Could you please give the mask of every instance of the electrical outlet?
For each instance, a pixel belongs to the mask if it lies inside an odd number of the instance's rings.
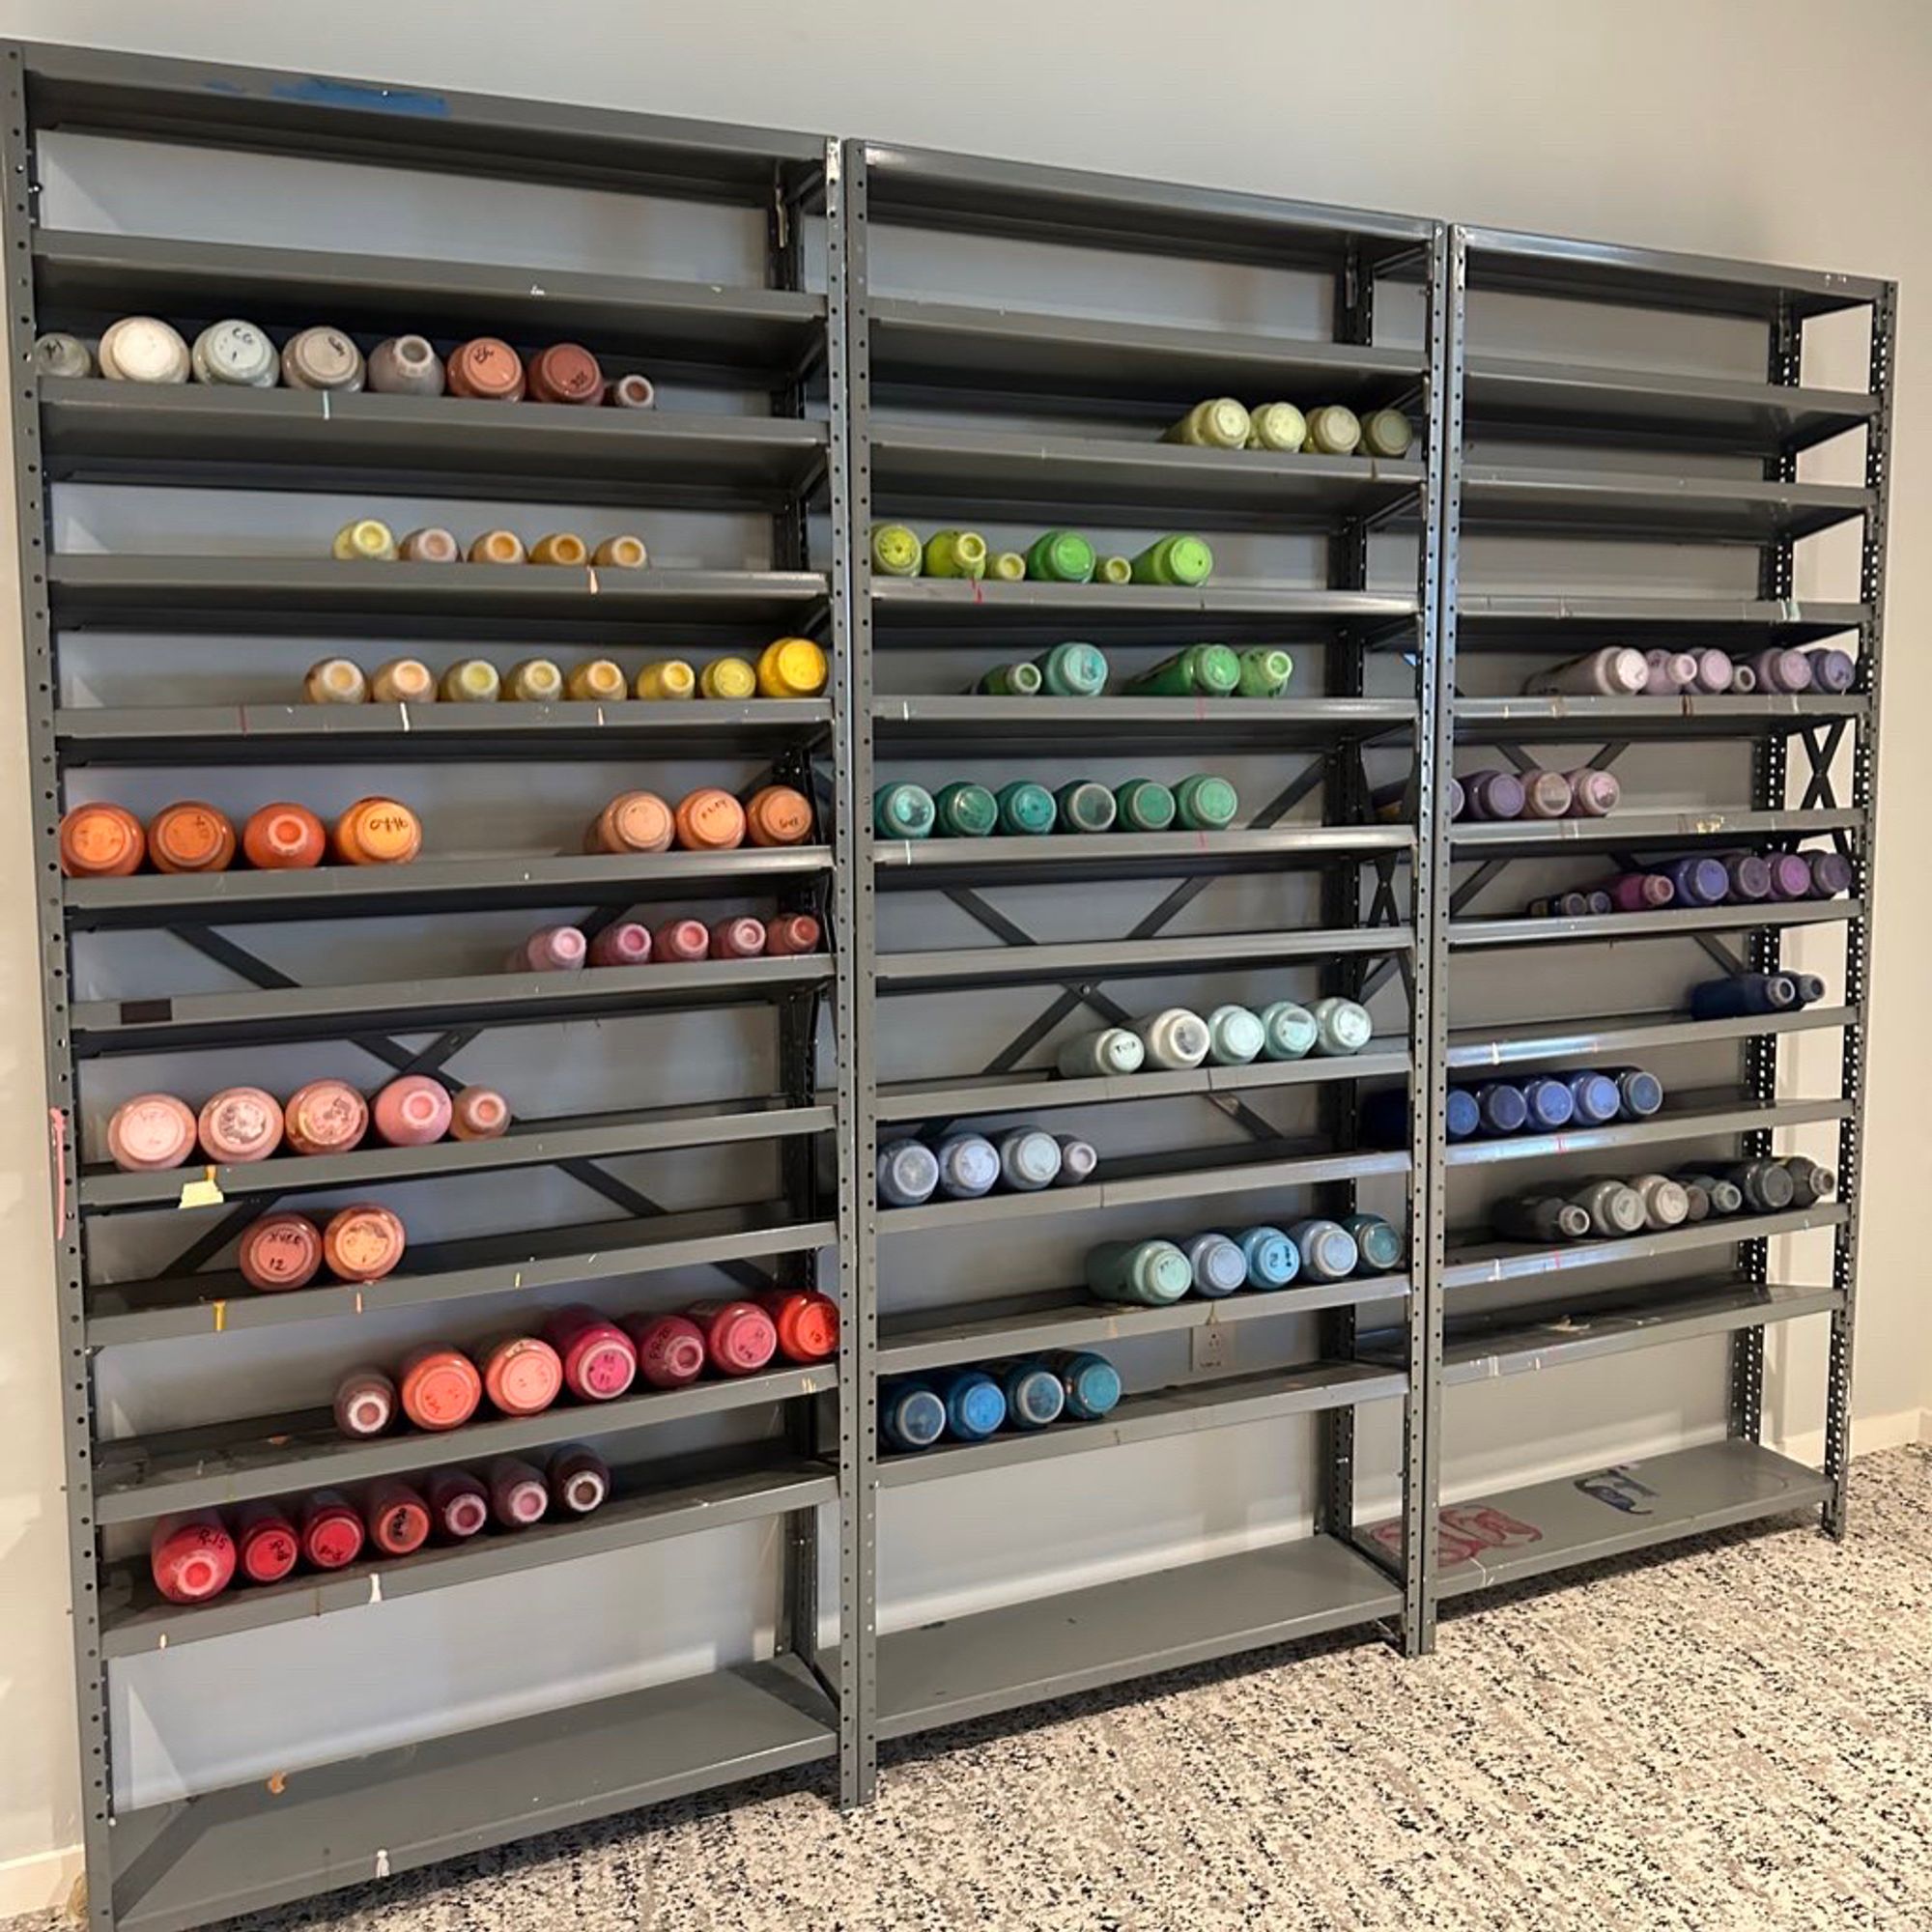
[[[1234,1330],[1229,1326],[1211,1319],[1191,1330],[1191,1366],[1196,1373],[1216,1373],[1225,1371],[1232,1366],[1234,1350]]]

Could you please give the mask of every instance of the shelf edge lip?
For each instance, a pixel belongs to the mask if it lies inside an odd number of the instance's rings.
[[[1645,846],[1712,838],[1745,838],[1784,834],[1810,837],[1837,830],[1858,831],[1865,828],[1869,815],[1861,809],[1845,808],[1764,810],[1747,808],[1699,810],[1693,808],[1677,813],[1665,810],[1612,812],[1604,817],[1541,820],[1453,821],[1449,828],[1451,849],[1481,852],[1496,846],[1522,844],[1559,856],[1567,850],[1585,851],[1587,841],[1608,840]]]
[[[966,971],[991,984],[1005,979],[998,965],[1024,966],[1029,952],[1071,952],[1040,975],[1047,979],[1104,971],[1118,978],[1142,977],[1164,966],[1264,965],[1275,959],[1300,958],[1322,952],[1390,952],[1413,951],[1415,940],[1412,928],[1405,927],[1312,928],[1267,936],[1272,940],[1294,943],[1233,959],[1209,950],[1155,953],[1151,961],[1123,960],[1117,965],[1110,956],[1125,942],[1078,943],[1050,949],[993,946],[962,950],[987,955],[984,961],[949,963],[943,970],[930,964],[933,960],[954,961],[958,954],[949,950],[925,949],[879,954],[874,976],[881,990],[902,988],[910,993]],[[1210,950],[1217,941],[1244,935],[1209,936],[1198,943]]]
[[[1681,936],[1701,932],[1746,931],[1776,926],[1851,922],[1866,917],[1866,906],[1859,899],[1790,901],[1779,907],[1724,906],[1694,909],[1694,917],[1683,923],[1669,923],[1687,918],[1678,908],[1650,913],[1587,916],[1577,920],[1539,919],[1526,916],[1451,921],[1448,937],[1451,950],[1477,950],[1487,947]]]
[[[1486,1069],[1611,1052],[1643,1051],[1651,1037],[1684,1035],[1684,1038],[1658,1039],[1657,1044],[1694,1044],[1709,1040],[1743,1039],[1762,1034],[1829,1030],[1857,1023],[1856,1009],[1819,1005],[1781,1014],[1751,1015],[1738,1020],[1697,1021],[1688,1013],[1632,1016],[1627,1025],[1579,1023],[1575,1033],[1543,1037],[1495,1035],[1481,1038],[1451,1036],[1445,1065],[1452,1069]]]

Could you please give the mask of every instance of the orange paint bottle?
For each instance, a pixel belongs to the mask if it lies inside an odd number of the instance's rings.
[[[261,869],[307,869],[321,865],[327,849],[327,833],[319,816],[299,804],[278,802],[261,808],[247,819],[242,833],[242,849],[247,864]]]
[[[699,787],[681,800],[675,811],[676,844],[687,850],[718,851],[736,848],[744,842],[747,829],[745,810],[731,794],[717,787]]]
[[[590,827],[585,839],[585,851],[611,853],[664,851],[670,846],[676,828],[673,812],[663,799],[646,790],[622,793],[609,804]]]
[[[313,1156],[346,1152],[358,1146],[367,1132],[370,1117],[367,1102],[358,1091],[340,1079],[327,1078],[306,1084],[288,1099],[284,1110],[285,1131],[289,1146],[298,1155]]]
[[[410,863],[418,855],[423,840],[420,822],[411,809],[389,798],[371,797],[356,801],[337,821],[330,841],[335,857],[343,863],[362,866]]]
[[[221,1090],[205,1103],[197,1119],[200,1145],[212,1161],[228,1164],[245,1164],[267,1159],[283,1142],[284,1119],[280,1102],[262,1089],[242,1086]]]
[[[753,845],[766,847],[798,844],[810,838],[814,818],[810,802],[802,792],[785,785],[768,785],[755,792],[745,809],[748,840]]]
[[[482,1398],[482,1378],[469,1356],[447,1345],[427,1345],[412,1351],[403,1362],[398,1379],[399,1398],[405,1414],[417,1428],[438,1433],[458,1428],[473,1415]]]
[[[156,868],[165,873],[203,873],[226,870],[233,864],[238,842],[233,825],[221,811],[201,801],[184,801],[165,807],[151,822],[147,831],[148,851]]]
[[[344,1282],[370,1283],[388,1275],[400,1262],[406,1249],[406,1234],[400,1218],[391,1210],[380,1206],[363,1204],[342,1208],[328,1222],[323,1231],[324,1258],[333,1273]]]
[[[504,1414],[516,1416],[540,1413],[554,1403],[563,1386],[563,1367],[555,1350],[540,1338],[521,1333],[497,1338],[481,1351],[480,1361],[484,1389],[493,1405]]]
[[[316,1275],[323,1262],[323,1240],[320,1229],[307,1216],[287,1211],[266,1214],[246,1228],[238,1244],[238,1268],[252,1287],[265,1292],[280,1292],[302,1288]]]
[[[70,809],[61,821],[58,838],[62,871],[69,877],[126,876],[138,871],[147,855],[146,834],[135,816],[116,804],[88,804]]]

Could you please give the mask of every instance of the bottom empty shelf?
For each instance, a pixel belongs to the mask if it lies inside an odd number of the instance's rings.
[[[1811,1508],[1828,1498],[1832,1487],[1824,1475],[1750,1441],[1732,1438],[1445,1505],[1438,1513],[1440,1596],[1455,1597],[1715,1530]],[[1359,1530],[1362,1541],[1383,1545],[1391,1526],[1386,1523]]]
[[[112,1833],[115,1907],[121,1932],[173,1932],[700,1790],[829,1758],[836,1750],[836,1719],[813,1679],[796,1661],[783,1658],[566,1709],[121,1815]]]
[[[1166,1570],[884,1635],[878,1642],[878,1728],[887,1739],[1401,1613],[1401,1591],[1383,1573],[1338,1540],[1320,1536],[1179,1569]]]

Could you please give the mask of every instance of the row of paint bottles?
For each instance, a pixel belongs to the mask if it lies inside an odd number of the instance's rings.
[[[944,1439],[968,1442],[986,1440],[1009,1423],[1022,1430],[1045,1428],[1063,1420],[1097,1420],[1112,1411],[1122,1398],[1121,1377],[1107,1357],[1089,1350],[1065,1350],[976,1366],[945,1369],[887,1381],[880,1395],[880,1431],[886,1447],[904,1452],[927,1449]]]
[[[397,561],[437,564],[526,565],[640,570],[648,564],[648,550],[642,539],[629,532],[610,535],[592,544],[574,532],[551,532],[527,544],[517,532],[500,527],[485,530],[465,547],[447,527],[433,526],[416,527],[398,537],[390,526],[379,518],[358,516],[340,527],[331,541],[330,555],[337,561]]]
[[[1663,1231],[1716,1214],[1781,1211],[1792,1207],[1808,1208],[1829,1195],[1835,1187],[1835,1175],[1803,1155],[1726,1164],[1675,1176],[1649,1174],[1629,1178],[1601,1178],[1572,1186],[1568,1193],[1544,1192],[1498,1202],[1491,1212],[1494,1231],[1508,1238],[1543,1242],[1633,1236],[1643,1231]]]
[[[1384,1216],[1355,1212],[1339,1220],[1312,1216],[1283,1230],[1264,1223],[1224,1233],[1211,1231],[1177,1241],[1158,1237],[1104,1243],[1090,1251],[1085,1265],[1087,1287],[1100,1300],[1145,1306],[1167,1306],[1191,1293],[1216,1299],[1249,1287],[1263,1292],[1282,1289],[1304,1277],[1312,1281],[1335,1281],[1356,1274],[1384,1274],[1400,1264],[1405,1247],[1401,1234]]]
[[[1730,903],[1787,902],[1835,896],[1849,890],[1855,875],[1851,861],[1832,847],[1803,852],[1744,853],[1686,857],[1641,872],[1625,873],[1602,882],[1595,890],[1607,895],[1613,909],[1625,912],[1662,909],[1672,906],[1702,907]]]
[[[1376,787],[1371,792],[1371,804],[1374,814],[1379,821],[1390,823],[1407,822],[1415,818],[1416,790],[1413,772],[1407,778]],[[1466,810],[1466,797],[1462,781],[1452,775],[1445,780],[1442,796],[1443,808],[1452,821],[1463,817]]]
[[[1827,989],[1821,976],[1786,970],[1769,973],[1740,973],[1701,983],[1691,989],[1690,1011],[1699,1020],[1754,1016],[1800,1009],[1823,998]]]
[[[1345,1057],[1359,1052],[1373,1037],[1373,1021],[1366,1009],[1354,1001],[1330,996],[1306,1007],[1281,1000],[1256,1010],[1230,1003],[1217,1006],[1204,1015],[1175,1006],[1123,1025],[1089,1031],[1066,1041],[1057,1055],[1056,1069],[1064,1078],[1105,1077],[1138,1072],[1189,1070],[1206,1063],[1230,1065],[1248,1064],[1256,1060],[1293,1061],[1310,1055]]]
[[[907,525],[881,524],[872,527],[868,552],[872,569],[878,576],[901,579],[930,577],[1010,582],[1029,581],[1075,583],[1097,582],[1117,586],[1134,583],[1190,587],[1206,582],[1213,568],[1212,549],[1198,535],[1179,533],[1161,538],[1132,556],[1098,554],[1088,537],[1068,528],[1044,531],[1024,551],[996,551],[977,532],[947,529],[925,540]]]
[[[973,781],[954,781],[934,793],[910,781],[890,781],[877,787],[873,801],[873,829],[878,838],[897,840],[1005,836],[1090,835],[1120,831],[1142,833],[1180,828],[1201,831],[1226,830],[1238,814],[1239,797],[1232,781],[1215,774],[1195,774],[1171,787],[1151,779],[1132,779],[1111,787],[1096,780],[1074,780],[1052,789],[1034,781],[1011,781],[996,791]]]
[[[1005,1131],[997,1141],[974,1132],[952,1133],[931,1147],[912,1139],[894,1140],[879,1148],[876,1165],[877,1195],[884,1206],[918,1207],[938,1194],[951,1199],[973,1199],[995,1191],[1031,1192],[1048,1187],[1078,1185],[1093,1178],[1098,1157],[1091,1143],[1077,1136],[1055,1136],[1038,1127],[1023,1126]]]
[[[686,915],[664,922],[654,930],[636,921],[620,921],[590,936],[575,925],[539,928],[511,952],[505,969],[512,972],[574,972],[585,967],[635,966],[649,963],[679,964],[710,959],[794,956],[817,952],[823,935],[819,920],[811,914],[779,914],[765,920],[744,914],[709,923]]]
[[[1537,1074],[1514,1082],[1495,1080],[1449,1088],[1445,1100],[1445,1131],[1448,1141],[1556,1131],[1573,1123],[1584,1127],[1651,1118],[1661,1110],[1665,1093],[1657,1076],[1641,1068],[1610,1068]],[[1363,1138],[1378,1147],[1406,1146],[1410,1126],[1406,1091],[1394,1087],[1370,1095],[1362,1109]]]
[[[410,863],[420,853],[424,833],[415,812],[393,799],[371,797],[356,801],[327,829],[318,815],[301,805],[277,801],[251,813],[239,833],[229,816],[205,801],[181,801],[161,809],[146,825],[126,808],[102,801],[74,806],[63,817],[57,835],[63,874],[87,878],[132,875],[148,864],[162,874],[225,872],[239,862],[256,869],[309,869],[329,859],[341,864],[368,866]]]
[[[1452,817],[1485,821],[1605,817],[1615,810],[1621,800],[1621,784],[1613,773],[1585,766],[1566,773],[1540,769],[1520,773],[1503,769],[1483,770],[1460,781],[1461,806],[1452,805]]]
[[[1281,453],[1309,453],[1343,456],[1358,453],[1392,460],[1405,456],[1413,443],[1413,430],[1407,416],[1395,409],[1379,409],[1361,415],[1340,405],[1323,406],[1305,412],[1287,402],[1264,403],[1251,410],[1235,398],[1221,397],[1202,402],[1164,433],[1163,441],[1195,447],[1224,449],[1261,449]]]
[[[1857,679],[1857,660],[1838,646],[1769,647],[1746,662],[1714,647],[1681,650],[1607,645],[1530,676],[1523,687],[1527,695],[1569,695],[1608,696],[1779,694],[1796,694],[1815,690],[1835,696],[1850,691]]]
[[[1127,680],[1124,688],[1129,695],[1176,697],[1198,696],[1279,696],[1287,690],[1294,667],[1290,653],[1278,646],[1262,645],[1236,649],[1223,643],[1192,643]]]
[[[745,845],[771,847],[802,843],[811,836],[814,820],[810,800],[793,787],[774,784],[761,787],[744,804],[721,786],[701,786],[685,795],[674,808],[656,793],[638,789],[617,795],[591,822],[582,840],[585,853],[650,854],[671,849],[722,851]]]

